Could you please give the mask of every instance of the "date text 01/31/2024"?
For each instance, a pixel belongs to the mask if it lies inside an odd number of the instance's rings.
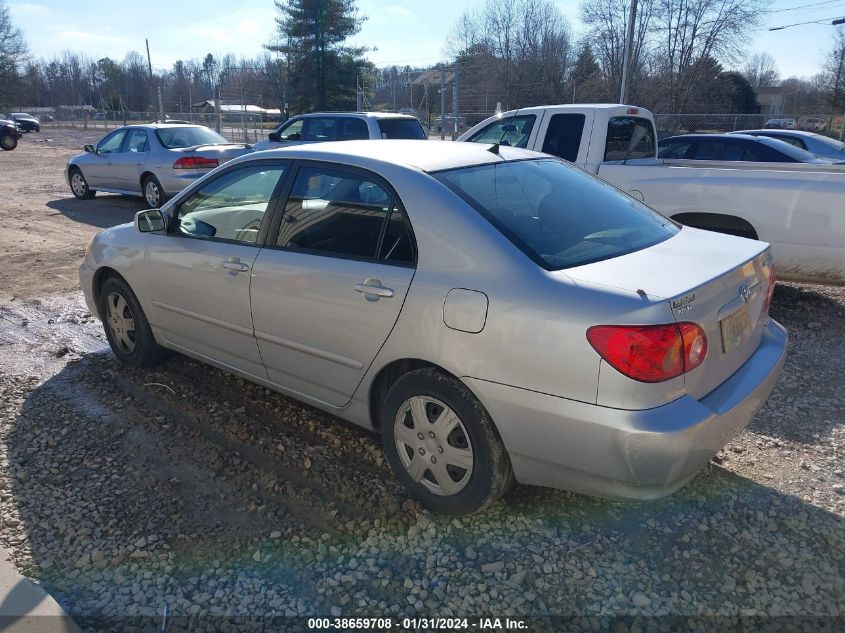
[[[494,631],[527,629],[527,623],[521,619],[501,618],[446,618],[428,617],[395,619],[390,617],[364,618],[353,618],[309,618],[307,624],[308,628],[314,630],[357,630],[388,631],[395,628],[407,631],[434,630],[456,631],[461,630]]]

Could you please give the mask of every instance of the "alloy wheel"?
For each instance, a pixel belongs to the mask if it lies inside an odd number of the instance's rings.
[[[112,335],[114,342],[124,353],[131,354],[134,352],[136,345],[136,335],[134,318],[130,308],[125,298],[119,292],[110,292],[107,297],[107,324]]]
[[[71,177],[71,187],[75,195],[81,196],[85,195],[86,191],[86,184],[84,179],[82,175],[78,172],[74,172]]]
[[[161,196],[158,186],[154,180],[150,179],[145,183],[145,198],[148,205],[153,208],[159,208]]]

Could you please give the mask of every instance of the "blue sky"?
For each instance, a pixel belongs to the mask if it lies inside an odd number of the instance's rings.
[[[120,59],[130,50],[144,51],[144,38],[149,37],[153,66],[168,67],[177,59],[199,58],[210,52],[216,55],[231,52],[239,56],[254,56],[273,37],[275,9],[272,0],[200,0],[125,2],[110,0],[7,0],[15,23],[24,30],[32,53],[38,57],[55,55],[66,49],[84,52],[92,58],[107,56]],[[462,12],[480,4],[482,0],[357,0],[360,11],[369,17],[355,43],[376,49],[368,55],[378,65],[419,65],[437,62],[444,57],[444,39]],[[834,28],[827,23],[801,26],[773,32],[765,31],[769,27],[834,17],[845,16],[845,0],[775,0],[769,4],[762,28],[752,34],[748,52],[767,52],[775,57],[782,77],[812,75],[819,71],[824,55],[832,46]],[[580,29],[577,0],[558,0],[557,4],[577,33]],[[788,10],[817,2],[823,6]]]

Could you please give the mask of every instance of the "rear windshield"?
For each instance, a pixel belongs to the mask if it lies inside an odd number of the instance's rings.
[[[432,175],[464,199],[518,247],[542,267],[551,270],[563,269],[624,255],[662,242],[677,233],[678,227],[669,220],[608,184],[558,160],[541,159],[499,163],[437,172]]]
[[[208,128],[202,127],[183,127],[174,126],[170,127],[156,129],[156,135],[160,143],[165,147],[170,149],[177,148],[183,148],[201,145],[222,144],[230,144],[228,140],[216,132]]]
[[[758,136],[755,140],[786,155],[795,162],[827,162],[820,159],[815,155],[807,151],[797,147],[785,141],[765,136]]]
[[[604,160],[609,161],[655,157],[655,135],[652,123],[649,119],[638,117],[620,116],[618,117],[611,117],[608,123],[608,129]]]
[[[420,122],[416,119],[400,119],[378,119],[378,125],[383,139],[425,139],[427,138]]]

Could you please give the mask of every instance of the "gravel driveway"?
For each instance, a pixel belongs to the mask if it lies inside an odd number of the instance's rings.
[[[87,312],[78,293],[68,292],[70,256],[103,221],[51,211],[69,203],[52,175],[29,197],[28,226],[8,242],[11,263],[27,257],[33,240],[48,226],[51,241],[64,231],[68,244],[52,260],[48,249],[28,274],[41,277],[36,289],[10,277],[0,304],[0,541],[24,574],[41,582],[87,631],[156,631],[166,605],[175,618],[168,630],[279,630],[292,624],[284,616],[567,616],[575,620],[531,621],[535,630],[581,629],[594,630],[722,630],[745,625],[747,630],[845,630],[845,338],[845,289],[793,284],[778,285],[771,313],[791,330],[790,352],[780,385],[747,430],[719,454],[708,469],[671,497],[648,503],[613,502],[539,488],[517,486],[488,512],[462,520],[433,516],[404,496],[382,456],[378,438],[282,396],[177,355],[155,370],[127,370],[107,350],[100,325]],[[88,204],[132,209],[133,200],[100,195]],[[49,152],[58,177],[69,146]],[[53,265],[63,272],[50,286]]]

